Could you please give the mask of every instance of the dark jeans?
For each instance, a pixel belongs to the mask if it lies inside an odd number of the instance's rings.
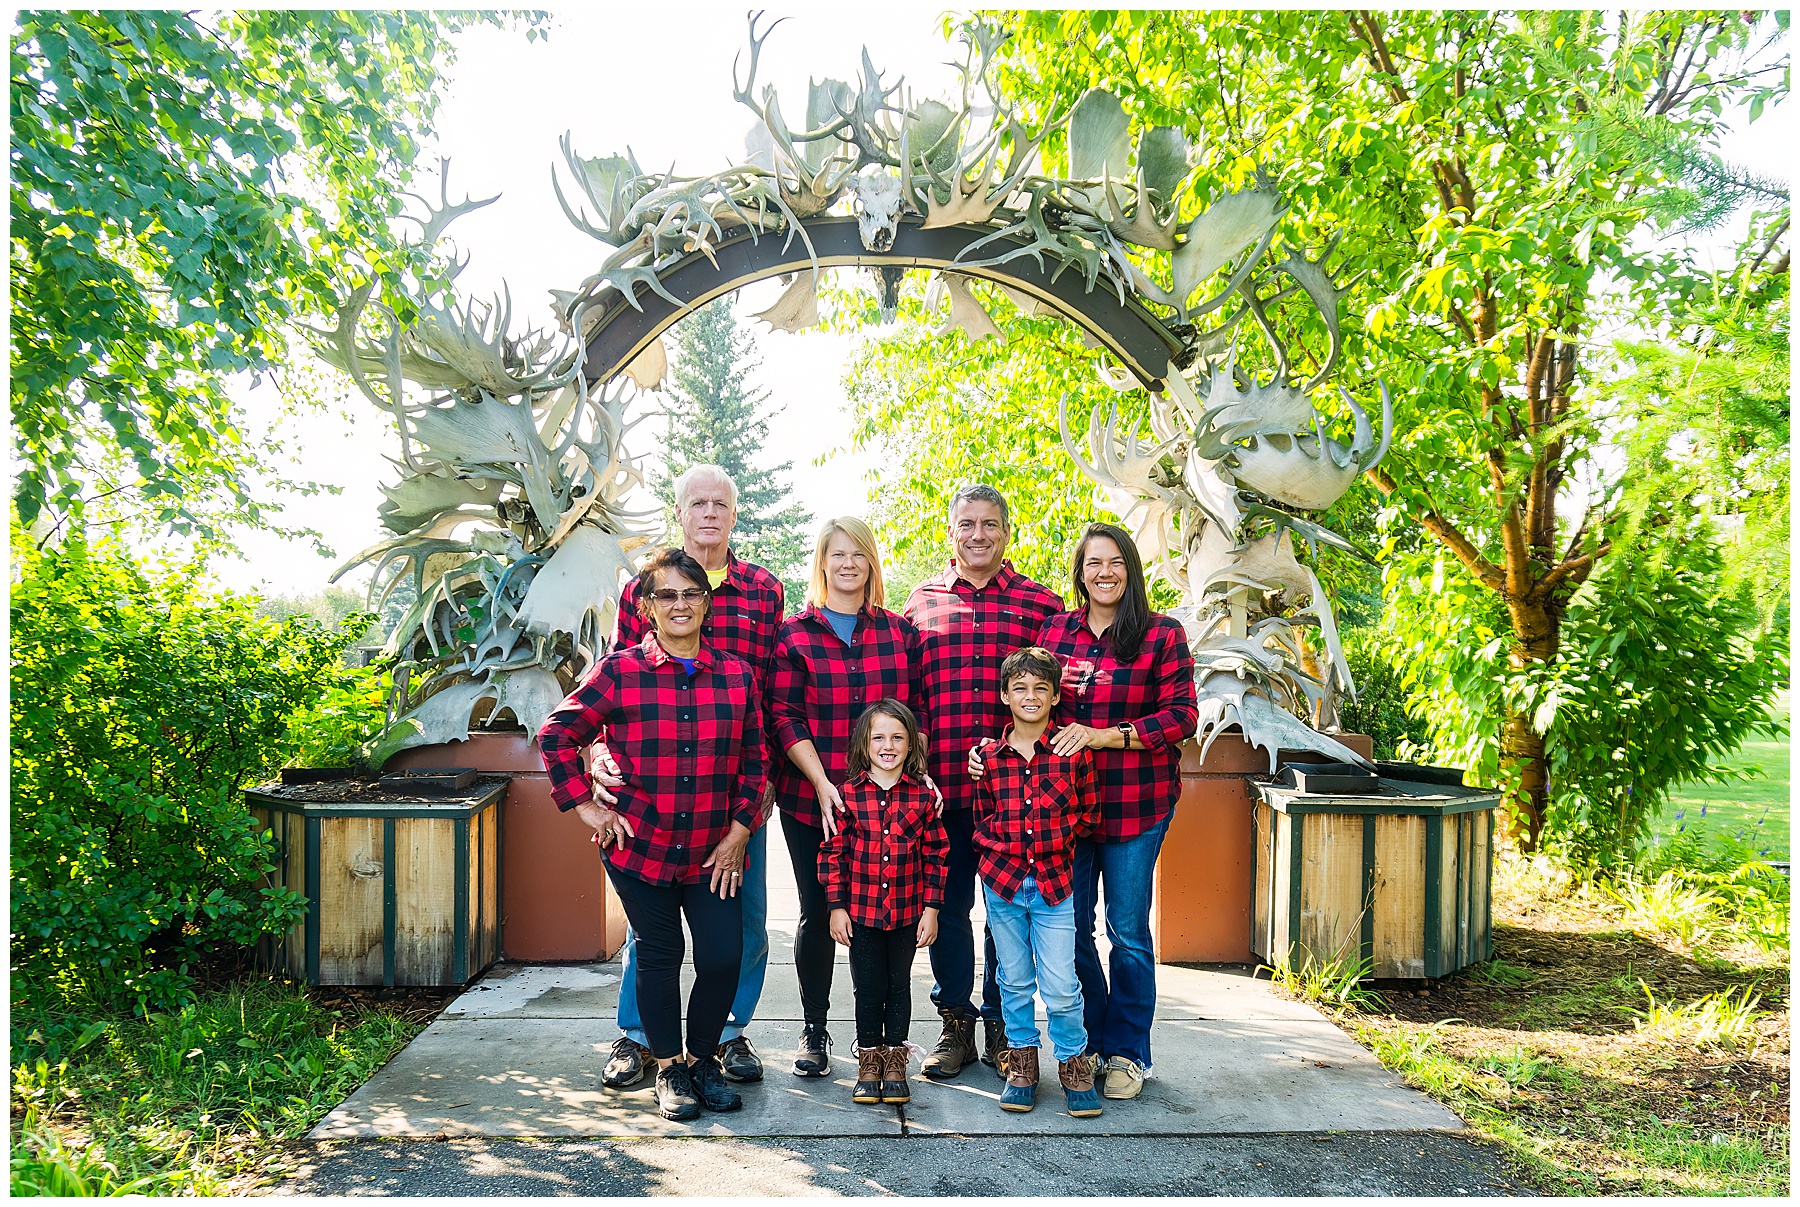
[[[705,881],[689,884],[654,885],[608,866],[608,876],[622,903],[637,940],[635,968],[637,1000],[650,1050],[657,1060],[679,1058],[683,1052],[679,979],[685,951],[681,922],[684,913],[693,938],[695,981],[687,1002],[687,1052],[697,1058],[710,1056],[719,1044],[737,986],[743,946],[741,897],[719,898]]]
[[[907,1041],[911,1015],[911,970],[917,942],[917,922],[888,931],[852,923],[849,960],[854,989],[857,1042],[859,1047],[894,1046]]]
[[[1089,1046],[1103,1057],[1124,1056],[1151,1070],[1150,1035],[1156,1001],[1156,962],[1149,920],[1156,862],[1172,815],[1135,838],[1112,842],[1078,840],[1074,862],[1075,969],[1080,980]],[[1103,884],[1104,888],[1104,921],[1111,948],[1106,971],[1102,971],[1094,926]]]
[[[978,853],[973,846],[974,809],[947,809],[942,817],[950,843],[944,905],[940,909],[938,938],[928,950],[935,983],[930,998],[935,1007],[973,1015],[976,1011],[971,1001],[974,981],[974,937],[970,914],[977,894]],[[984,967],[980,1016],[995,1019],[1001,1018],[1001,1000],[996,975],[998,961],[991,932],[984,925]]]
[[[783,810],[780,816],[784,837],[792,861],[798,893],[800,913],[794,946],[794,958],[800,989],[803,1019],[806,1024],[824,1025],[828,1017],[835,956],[835,945],[829,934],[829,908],[824,889],[818,877],[817,856],[824,839],[822,828],[798,821]]]

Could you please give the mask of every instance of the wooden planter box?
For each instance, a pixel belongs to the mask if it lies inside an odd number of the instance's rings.
[[[1314,962],[1369,960],[1376,978],[1409,979],[1439,977],[1491,957],[1492,933],[1490,907],[1495,794],[1462,787],[1460,771],[1381,763],[1382,784],[1377,794],[1318,795],[1267,782],[1255,786],[1252,950],[1268,965],[1287,960],[1298,969]]]
[[[466,984],[499,958],[500,802],[508,787],[504,776],[480,776],[462,793],[425,795],[381,789],[373,780],[342,780],[304,784],[271,784],[245,790],[252,817],[274,835],[280,855],[272,880],[307,897],[305,920],[280,938],[265,938],[257,948],[263,964],[314,985],[455,986]]]

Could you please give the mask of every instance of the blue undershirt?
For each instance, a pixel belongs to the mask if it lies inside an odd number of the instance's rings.
[[[858,617],[858,613],[845,613],[832,610],[821,605],[819,609],[832,629],[846,645],[850,644]]]
[[[686,658],[670,655],[673,660],[679,663],[685,668],[687,673],[690,677],[694,675],[696,670],[697,658]]]

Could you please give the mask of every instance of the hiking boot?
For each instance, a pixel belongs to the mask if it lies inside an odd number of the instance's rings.
[[[662,1117],[674,1121],[689,1121],[700,1115],[701,1103],[689,1068],[685,1063],[675,1062],[657,1072],[655,1083],[655,1091],[658,1109]]]
[[[727,1081],[745,1083],[761,1081],[764,1074],[762,1062],[747,1037],[741,1035],[719,1045],[715,1054]]]
[[[1038,1048],[1034,1046],[1026,1048],[1008,1048],[1001,1057],[1001,1070],[1007,1082],[1000,1097],[1000,1105],[1004,1111],[1023,1113],[1031,1111],[1035,1104],[1036,1089],[1039,1081]]]
[[[724,1077],[719,1061],[712,1056],[696,1061],[691,1067],[691,1081],[701,1104],[710,1112],[728,1112],[740,1109],[743,1104],[741,1096]]]
[[[1073,1117],[1082,1118],[1098,1116],[1103,1110],[1095,1083],[1095,1067],[1089,1055],[1081,1054],[1068,1061],[1059,1062],[1059,1080],[1064,1090],[1068,1112]]]
[[[923,1061],[922,1070],[927,1077],[934,1079],[946,1079],[956,1077],[965,1065],[975,1063],[978,1057],[975,1038],[975,1019],[948,1008],[940,1008],[939,1012],[944,1022],[943,1032],[934,1049]]]
[[[1007,1049],[1004,1019],[983,1017],[984,1051],[981,1059],[982,1063],[999,1070],[999,1056]]]
[[[857,1047],[858,1067],[857,1077],[853,1090],[853,1101],[860,1104],[876,1104],[882,1101],[882,1081],[886,1048],[879,1046]]]
[[[881,1101],[889,1104],[910,1102],[910,1092],[908,1084],[908,1070],[910,1055],[907,1046],[903,1043],[886,1047],[883,1054],[880,1090]]]
[[[796,1051],[792,1070],[795,1076],[810,1078],[827,1077],[831,1071],[830,1052],[831,1040],[824,1023],[806,1023],[803,1029],[802,1037]]]
[[[1116,1100],[1126,1100],[1135,1098],[1141,1093],[1145,1079],[1144,1069],[1131,1059],[1120,1056],[1113,1056],[1106,1061],[1103,1097]]]
[[[651,1050],[622,1034],[612,1045],[610,1057],[602,1072],[603,1085],[610,1088],[629,1088],[641,1082],[654,1067]]]

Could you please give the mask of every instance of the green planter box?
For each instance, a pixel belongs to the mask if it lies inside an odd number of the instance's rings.
[[[315,985],[378,986],[456,986],[468,983],[499,958],[500,803],[507,789],[507,776],[483,775],[462,792],[436,796],[384,790],[373,780],[337,780],[303,784],[269,784],[246,790],[246,802],[258,825],[273,833],[280,855],[271,881],[306,896],[309,905],[304,921],[282,936],[264,939],[257,950],[263,965]]]
[[[1377,979],[1431,979],[1490,958],[1492,945],[1491,888],[1494,813],[1498,794],[1462,787],[1460,771],[1383,763],[1380,791],[1368,794],[1310,794],[1277,784],[1255,785],[1252,951],[1270,966],[1287,959],[1296,968],[1333,960],[1368,961]]]

